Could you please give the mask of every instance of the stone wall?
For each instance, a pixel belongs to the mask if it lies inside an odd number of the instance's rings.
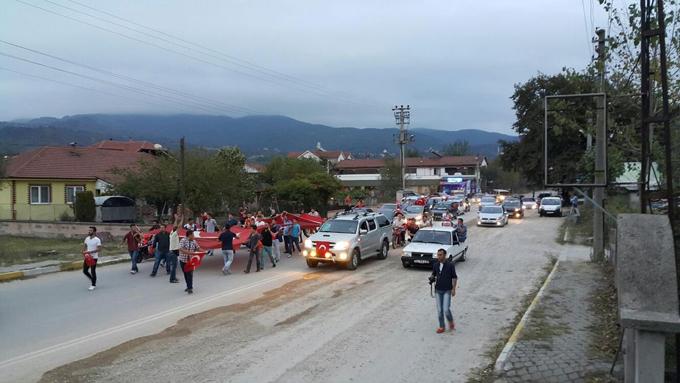
[[[107,233],[116,238],[122,238],[129,229],[129,224],[116,224],[69,222],[35,221],[0,221],[0,235],[9,235],[30,237],[51,238],[84,238],[87,234],[89,226],[96,226],[98,233]]]

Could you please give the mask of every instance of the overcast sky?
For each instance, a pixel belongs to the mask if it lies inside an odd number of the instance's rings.
[[[279,114],[310,122],[337,126],[392,127],[392,104],[412,104],[412,127],[454,130],[472,128],[509,133],[514,116],[510,99],[514,85],[539,72],[556,73],[563,67],[583,68],[590,61],[591,8],[594,26],[606,26],[606,16],[595,0],[383,1],[357,0],[332,1],[292,0],[111,1],[99,0],[2,0],[0,19],[0,40],[144,82],[132,82],[0,43],[0,52],[105,81],[99,82],[0,55],[0,120],[92,113],[140,112],[144,113]],[[119,36],[91,25],[95,25],[129,37]],[[149,27],[167,34],[162,35],[143,27]],[[130,24],[113,16],[136,22]],[[73,18],[67,19],[46,10]]]

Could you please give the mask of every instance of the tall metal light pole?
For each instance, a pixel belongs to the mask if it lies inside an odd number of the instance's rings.
[[[403,105],[397,106],[392,109],[397,124],[399,127],[399,134],[396,141],[400,146],[400,160],[401,174],[402,190],[405,190],[405,170],[406,166],[405,162],[405,152],[406,144],[413,141],[413,136],[408,134],[408,130],[404,127],[410,123],[410,104],[405,107]]]

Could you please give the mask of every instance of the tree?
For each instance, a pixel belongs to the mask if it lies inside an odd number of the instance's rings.
[[[464,140],[458,140],[453,143],[448,144],[443,147],[443,153],[448,156],[465,156],[471,154],[469,145],[468,141]]]
[[[385,201],[393,201],[396,197],[397,191],[401,189],[402,184],[401,177],[401,169],[399,161],[398,161],[393,158],[386,158],[384,167],[380,171],[381,176],[380,187],[380,191],[382,195],[382,199]]]
[[[418,149],[414,147],[408,148],[410,147],[406,147],[405,152],[405,157],[412,158],[416,158],[421,156],[421,155]]]
[[[82,191],[75,194],[76,199],[74,205],[74,210],[75,216],[77,221],[84,222],[94,222],[96,217],[96,208],[95,204],[94,195],[92,191]]]

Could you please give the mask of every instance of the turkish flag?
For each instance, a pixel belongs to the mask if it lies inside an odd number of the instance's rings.
[[[316,245],[316,251],[318,256],[324,257],[326,253],[330,250],[330,246],[331,247],[329,242],[317,242]]]
[[[195,270],[201,263],[202,259],[205,255],[207,253],[203,252],[196,252],[191,254],[187,262],[184,267],[184,271],[188,272],[191,271]]]

